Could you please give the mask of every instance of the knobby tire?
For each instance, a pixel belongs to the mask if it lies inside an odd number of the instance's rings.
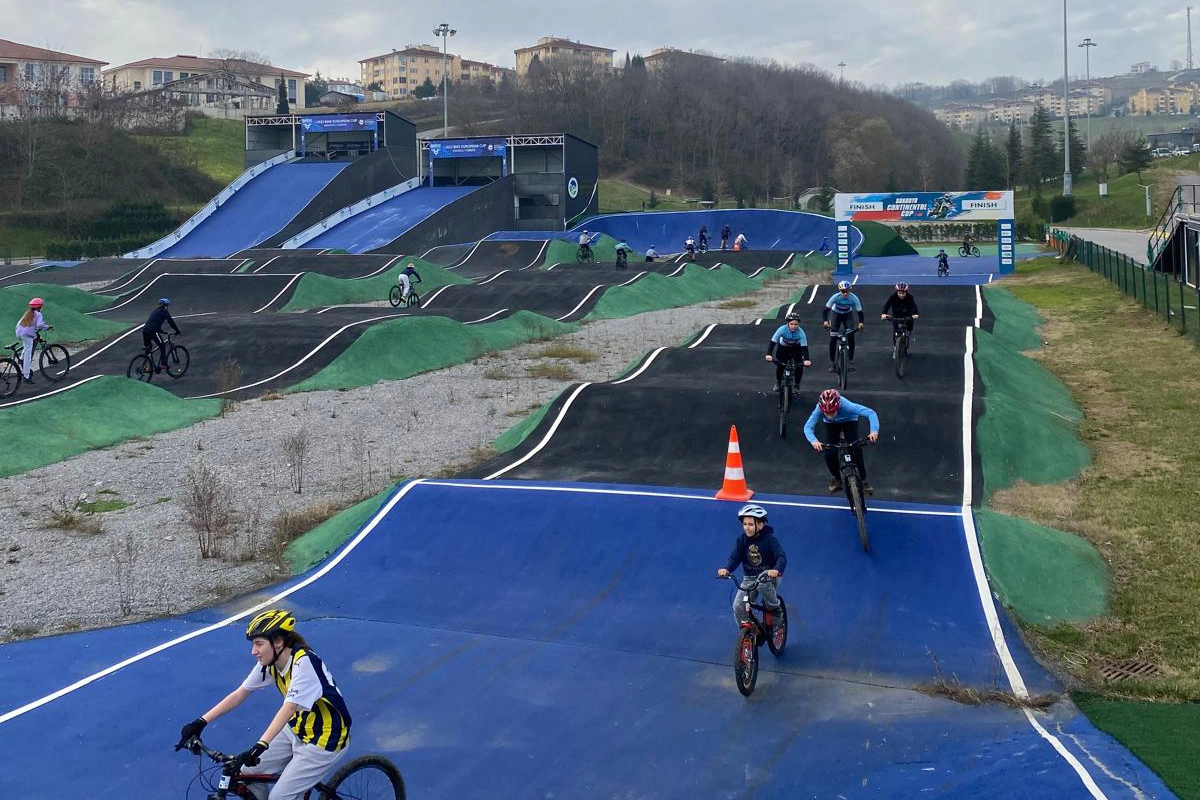
[[[187,349],[180,345],[172,345],[167,354],[167,361],[166,372],[173,378],[179,378],[186,374],[190,365],[190,355]]]
[[[774,613],[774,618],[772,626],[768,631],[767,642],[769,648],[773,655],[780,656],[786,647],[787,635],[787,614],[786,605],[782,597],[779,597],[780,606],[778,611]]]
[[[758,672],[758,654],[754,631],[749,631],[738,637],[734,657],[734,664],[735,682],[740,693],[748,698],[753,692],[756,684]]]
[[[16,392],[20,385],[23,379],[19,366],[13,359],[7,358],[0,358],[0,398],[5,398],[10,396]]]
[[[779,434],[780,438],[786,438],[786,432],[791,396],[791,387],[785,382],[780,390],[779,407]]]
[[[895,371],[898,378],[903,378],[905,373],[906,364],[908,356],[908,337],[902,333],[896,340],[894,347],[894,361]]]
[[[859,478],[853,477],[846,482],[847,495],[856,519],[861,544],[864,552],[870,552],[869,541],[865,515],[865,507],[861,485]]]
[[[839,390],[844,391],[848,389],[849,362],[848,349],[838,348],[838,361],[837,370],[839,381]]]
[[[39,372],[48,381],[57,382],[66,377],[70,369],[70,355],[66,348],[59,344],[51,344],[43,347],[39,358]]]
[[[336,772],[330,780],[325,783],[320,795],[320,800],[405,800],[406,796],[404,781],[399,771],[390,760],[382,756],[368,755],[353,759]],[[367,788],[379,787],[365,794],[363,790],[367,780],[372,780],[372,786]]]

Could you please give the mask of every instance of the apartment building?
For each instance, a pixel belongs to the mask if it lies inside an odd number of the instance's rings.
[[[1156,70],[1151,66],[1150,62],[1139,62],[1131,65],[1130,74],[1137,75],[1147,74]]]
[[[388,53],[359,61],[361,83],[365,87],[375,84],[392,99],[408,99],[427,78],[434,86],[440,86],[443,78],[443,53],[435,45],[415,44],[400,50],[394,49]],[[462,68],[462,59],[459,55],[449,54],[445,58],[450,81],[457,80]]]
[[[948,126],[966,130],[979,126],[989,119],[989,109],[979,105],[949,104],[934,111],[935,118],[944,124]]]
[[[612,69],[615,50],[573,41],[557,37],[540,37],[535,45],[515,50],[517,78],[522,78],[528,73],[530,65],[535,58],[543,64],[553,61],[557,61],[588,66],[601,70],[607,71]]]
[[[991,122],[1009,123],[1026,124],[1032,116],[1037,106],[1033,103],[1026,101],[1002,101],[986,104]]]
[[[498,85],[505,81],[517,77],[514,69],[501,67],[488,63],[462,59],[458,79],[476,85],[481,85],[488,82]]]
[[[309,77],[307,73],[236,59],[204,58],[193,55],[179,54],[171,57],[154,57],[121,65],[104,71],[103,76],[106,87],[117,93],[161,92],[179,102],[206,113],[225,115],[232,111],[237,112],[273,110],[280,81],[285,82],[291,109],[303,109],[305,105],[305,85]]]
[[[1106,114],[1112,102],[1112,94],[1109,89],[1102,87],[1092,87],[1088,89],[1075,89],[1070,92],[1069,107],[1071,116],[1083,116],[1087,114],[1098,116]],[[1021,99],[1029,103],[1043,106],[1053,116],[1059,118],[1064,117],[1064,101],[1062,93],[1044,90],[1022,94]]]
[[[1200,105],[1200,87],[1195,83],[1185,85],[1171,84],[1164,88],[1144,88],[1131,95],[1128,102],[1129,112],[1133,114],[1189,114]]]
[[[702,53],[690,51],[685,51],[670,47],[655,48],[649,55],[642,57],[648,71],[656,71],[662,69],[668,64],[677,64],[684,67],[709,65],[713,66],[724,63],[725,59]]]
[[[80,93],[97,82],[101,68],[108,62],[0,39],[0,116],[16,116],[31,108],[62,107],[70,108],[77,105]]]

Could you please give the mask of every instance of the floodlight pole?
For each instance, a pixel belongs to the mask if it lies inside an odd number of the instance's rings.
[[[1067,30],[1067,0],[1063,0],[1063,41],[1064,63],[1064,125],[1063,140],[1064,162],[1063,187],[1062,192],[1063,196],[1069,196],[1073,194],[1072,177],[1070,166],[1070,128],[1068,47]]]
[[[844,85],[844,69],[846,65],[846,62],[840,61],[837,66],[840,68],[840,73],[839,86]]]
[[[443,137],[448,138],[448,38],[456,35],[456,29],[451,29],[448,24],[443,22],[438,27],[433,30],[434,35],[439,36],[443,39],[443,102],[444,106],[443,119]]]
[[[1090,49],[1099,45],[1089,37],[1077,46],[1085,49],[1085,70],[1087,90],[1088,93],[1086,102],[1087,124],[1087,143],[1088,151],[1090,154],[1092,144],[1090,136],[1090,103],[1091,99],[1090,68]]]

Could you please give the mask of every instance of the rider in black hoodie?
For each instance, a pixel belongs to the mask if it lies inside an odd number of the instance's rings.
[[[718,577],[725,577],[740,564],[746,578],[758,577],[757,587],[749,590],[740,587],[733,604],[735,618],[741,627],[750,626],[745,607],[748,593],[750,601],[754,602],[756,594],[761,594],[764,606],[769,614],[777,610],[780,606],[776,590],[776,583],[786,569],[786,554],[773,529],[767,522],[767,511],[759,505],[749,504],[739,509],[738,516],[744,531],[737,539],[725,567],[717,571]]]

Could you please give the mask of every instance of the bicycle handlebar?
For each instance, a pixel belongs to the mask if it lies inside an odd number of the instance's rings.
[[[196,755],[204,754],[208,756],[213,762],[225,764],[232,760],[233,757],[216,750],[211,749],[204,744],[199,736],[194,736],[183,745],[183,748]]]
[[[868,446],[872,443],[869,438],[865,437],[851,442],[830,443],[818,441],[823,447],[837,449],[852,449],[856,447]]]

